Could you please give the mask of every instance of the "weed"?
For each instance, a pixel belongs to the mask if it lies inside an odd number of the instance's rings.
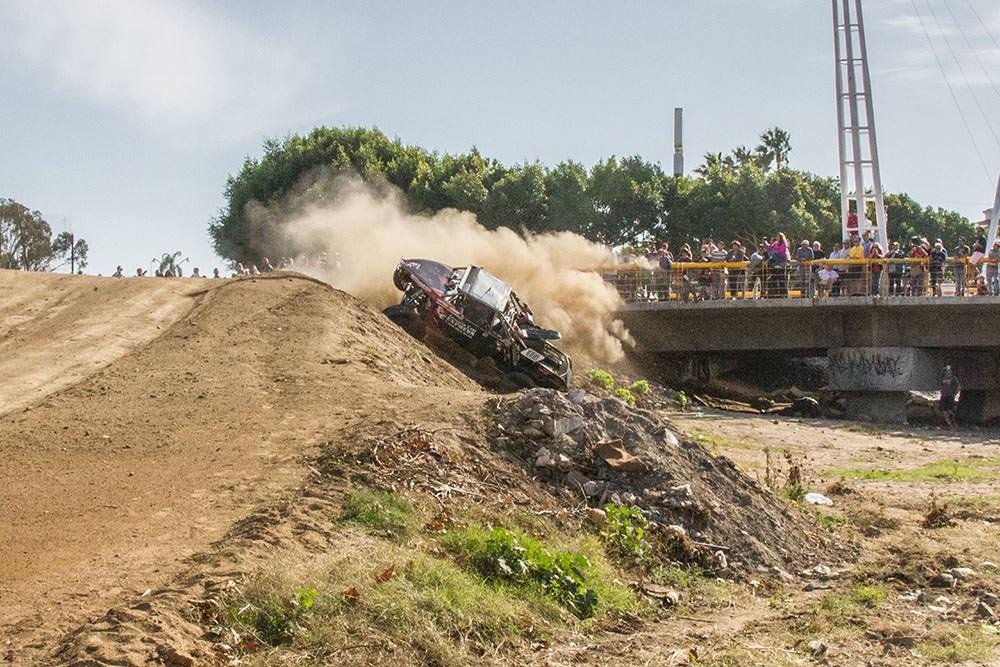
[[[415,520],[415,515],[412,507],[404,498],[392,493],[363,488],[352,491],[344,502],[340,520],[354,522],[391,535],[400,536],[409,531]]]
[[[636,407],[636,398],[628,388],[620,387],[614,390],[614,395],[627,404],[632,407]]]
[[[928,509],[924,516],[921,524],[924,529],[933,529],[953,526],[956,523],[953,521],[949,512],[947,503],[938,504],[936,496],[932,494],[930,500],[930,504]]]
[[[538,540],[497,527],[491,530],[471,528],[445,535],[445,546],[454,551],[475,570],[487,579],[537,589],[583,618],[592,617],[598,602],[597,593],[586,585],[586,571],[589,566],[587,559],[577,554],[551,550]]]
[[[635,606],[634,596],[622,586],[612,582],[613,577],[606,566],[598,561],[596,553],[590,554],[552,548],[538,539],[499,527],[488,529],[477,525],[443,535],[444,546],[458,557],[459,561],[490,581],[520,589],[522,594],[542,596],[555,601],[581,618],[593,617],[601,604],[607,611],[625,611]]]
[[[633,395],[637,397],[644,397],[650,394],[651,390],[651,386],[649,382],[643,378],[632,383],[628,388]]]
[[[627,507],[614,504],[609,504],[605,506],[606,518],[601,535],[617,556],[639,562],[644,558],[648,550],[648,546],[644,540],[644,536],[648,521],[643,513],[637,507]]]
[[[601,369],[592,369],[586,373],[585,377],[591,384],[605,390],[609,391],[613,389],[615,384],[614,378],[608,371]]]
[[[676,392],[675,397],[676,401],[679,405],[682,411],[686,409],[689,403],[689,400],[685,392],[681,390]]]
[[[228,608],[229,621],[241,627],[244,633],[253,637],[257,643],[273,646],[277,646],[290,642],[302,628],[302,624],[314,605],[318,594],[316,588],[300,588],[290,594],[285,591],[280,584],[271,580],[261,579],[249,582],[246,602],[238,606],[232,606]]]
[[[806,493],[805,488],[800,484],[792,484],[785,487],[782,491],[782,495],[788,500],[795,503],[803,503]]]
[[[817,525],[827,531],[833,533],[837,532],[837,529],[848,524],[848,520],[842,517],[835,516],[831,515],[819,514],[816,518]]]

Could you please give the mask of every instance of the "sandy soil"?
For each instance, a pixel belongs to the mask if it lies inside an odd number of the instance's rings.
[[[304,277],[282,276],[234,281],[67,278],[9,273],[1,278],[13,296],[3,310],[5,367],[18,384],[4,387],[5,413],[0,418],[0,554],[0,635],[8,662],[27,666],[48,659],[65,633],[119,601],[165,585],[239,521],[300,486],[310,472],[306,464],[318,445],[352,425],[375,424],[388,417],[418,420],[444,401],[433,394],[448,389],[448,401],[467,394],[476,402],[481,394],[469,380],[429,354],[419,354],[406,335],[348,296]],[[433,384],[429,399],[410,400],[419,388]]]
[[[372,442],[417,425],[437,432],[471,482],[438,477],[421,482],[403,467],[380,467],[393,484],[429,486],[441,498],[462,494],[478,503],[499,502],[516,486],[548,503],[516,465],[484,447],[480,435],[490,396],[368,307],[314,280],[289,274],[231,281],[86,278],[0,273],[0,363],[8,380],[0,389],[0,649],[8,665],[190,664],[171,657],[174,645],[208,665],[215,647],[197,620],[197,605],[244,572],[308,566],[350,548],[331,526],[338,496],[359,468],[353,462]],[[840,478],[852,493],[833,496],[833,508],[806,508],[840,537],[859,542],[861,557],[833,580],[799,577],[782,585],[707,581],[682,591],[682,604],[655,623],[575,639],[514,656],[516,664],[911,665],[941,661],[973,665],[996,664],[996,640],[975,614],[979,595],[1000,592],[1000,574],[983,563],[1000,561],[1000,431],[889,429],[833,422],[707,412],[667,415],[711,451],[729,457],[751,476],[781,486],[795,465],[807,490],[823,491]],[[822,609],[834,595],[849,595],[860,585],[877,586],[884,597],[878,608],[854,610],[841,619]],[[929,589],[931,576],[957,564],[977,570],[976,578],[947,589]],[[919,588],[950,598],[943,611],[899,597]],[[951,525],[928,529],[922,523],[933,504],[947,504]],[[966,643],[930,659],[928,645],[961,635]],[[963,475],[938,478],[914,473],[939,463]],[[806,643],[818,638],[827,644],[823,655],[811,656]]]

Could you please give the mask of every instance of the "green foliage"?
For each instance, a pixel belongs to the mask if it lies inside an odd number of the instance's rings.
[[[624,387],[620,387],[614,390],[614,395],[621,400],[633,407],[636,405],[636,398],[628,388]]]
[[[601,535],[611,549],[620,557],[640,561],[645,557],[648,551],[648,546],[644,540],[645,532],[648,522],[644,514],[636,507],[627,507],[614,504],[607,504],[605,508],[606,517]]]
[[[69,262],[69,258],[72,253],[76,269],[86,267],[88,246],[85,240],[75,238],[71,232],[62,232],[53,239],[50,225],[39,211],[33,211],[12,199],[0,199],[0,269],[39,271],[54,270]]]
[[[969,481],[978,481],[997,478],[1000,473],[1000,459],[992,458],[968,458],[968,459],[931,462],[915,468],[893,469],[846,469],[838,471],[840,476],[863,480],[886,481],[942,481],[946,482]]]
[[[587,558],[579,554],[551,549],[539,540],[498,527],[490,530],[478,527],[472,527],[449,533],[444,538],[444,545],[464,562],[488,580],[534,589],[569,609],[580,618],[593,617],[598,604],[598,594],[587,583],[587,573],[592,567]]]
[[[803,502],[806,494],[805,488],[800,484],[791,484],[782,489],[782,495],[787,499],[793,502],[798,503]]]
[[[686,394],[683,390],[676,391],[676,400],[682,410],[686,409],[689,402],[689,400]]]
[[[291,595],[283,594],[278,586],[257,586],[255,590],[242,605],[229,607],[230,620],[243,628],[245,632],[251,633],[258,641],[271,646],[277,646],[290,642],[303,627],[303,623],[316,601],[319,592],[314,588],[301,588],[294,591]]]
[[[328,196],[311,187],[320,177],[351,172],[370,182],[385,181],[401,190],[414,210],[433,212],[449,207],[474,212],[487,228],[506,227],[534,232],[571,231],[610,245],[643,247],[660,240],[669,240],[675,248],[696,238],[739,239],[751,244],[782,230],[792,240],[820,240],[826,248],[841,240],[839,180],[789,168],[791,144],[788,132],[777,127],[764,131],[756,148],[736,147],[730,154],[709,153],[693,178],[667,176],[658,165],[636,156],[603,159],[589,169],[568,160],[548,169],[538,163],[507,166],[481,155],[475,147],[462,154],[440,154],[387,137],[379,129],[318,127],[305,135],[291,135],[282,140],[266,140],[261,158],[247,158],[238,174],[229,177],[224,192],[226,205],[208,227],[217,253],[234,261],[255,261],[262,257],[297,253],[276,230],[283,216],[254,216],[254,211],[284,203],[289,194],[303,195],[308,202]],[[943,238],[949,248],[959,236],[971,237],[974,227],[959,213],[922,207],[905,194],[888,194],[885,200],[893,238],[904,241],[914,234]]]
[[[608,371],[600,369],[592,369],[587,372],[585,376],[588,382],[595,386],[609,391],[614,388],[615,382],[613,376]]]
[[[363,488],[351,492],[342,507],[341,520],[354,522],[391,535],[400,536],[406,533],[413,525],[415,518],[413,509],[406,500],[395,494]]]
[[[649,382],[643,378],[632,383],[628,388],[629,390],[634,396],[641,397],[647,396],[651,391],[651,386]]]

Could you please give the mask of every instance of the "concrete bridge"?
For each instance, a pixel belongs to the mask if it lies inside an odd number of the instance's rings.
[[[937,391],[943,365],[952,364],[963,387],[961,416],[967,421],[980,422],[1000,418],[1000,297],[978,296],[970,297],[852,297],[809,299],[774,299],[641,302],[628,304],[618,313],[636,339],[638,352],[676,359],[700,359],[740,356],[763,352],[783,352],[796,357],[827,356],[830,388],[846,393],[850,413],[865,414],[883,422],[904,422],[906,391]]]

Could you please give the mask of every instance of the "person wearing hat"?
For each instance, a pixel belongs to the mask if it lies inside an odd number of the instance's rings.
[[[812,271],[809,263],[814,259],[814,254],[811,246],[808,240],[802,240],[799,246],[796,250],[795,257],[797,265],[797,270],[800,294],[801,298],[810,298],[813,294]]]

